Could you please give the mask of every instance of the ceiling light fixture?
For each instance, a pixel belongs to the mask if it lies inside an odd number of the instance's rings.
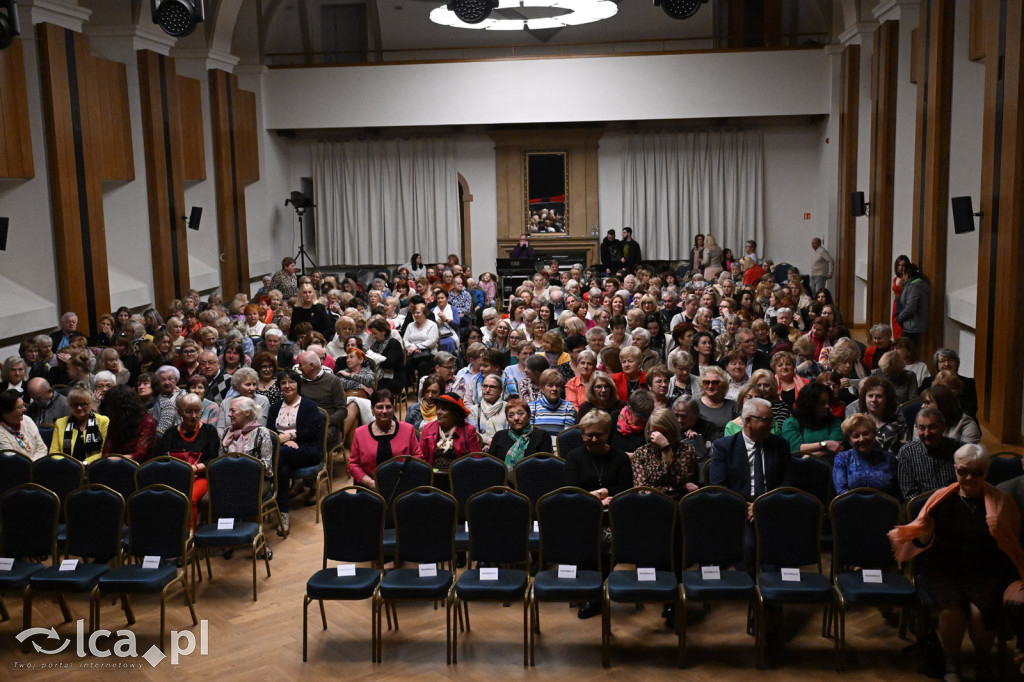
[[[180,37],[187,36],[193,32],[199,22],[203,22],[205,18],[204,4],[203,0],[151,0],[151,7],[152,21],[171,36]]]
[[[679,20],[691,18],[707,0],[654,0],[654,6],[661,6],[666,15],[673,19]]]
[[[617,13],[617,5],[610,0],[499,0],[496,10],[514,10],[526,8],[551,9],[561,11],[549,17],[529,18],[491,18],[486,15],[476,23],[468,23],[462,20],[446,5],[435,8],[430,14],[431,21],[441,25],[459,28],[494,30],[532,30],[555,29],[594,22],[610,18]]]
[[[459,20],[468,24],[477,24],[485,20],[490,14],[492,10],[498,7],[499,0],[448,0],[446,8],[453,13]]]

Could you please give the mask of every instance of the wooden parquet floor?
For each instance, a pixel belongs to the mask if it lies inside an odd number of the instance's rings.
[[[649,605],[639,611],[628,605],[613,605],[612,624],[614,634],[611,669],[601,668],[599,616],[583,622],[565,605],[542,605],[535,668],[522,666],[522,605],[474,604],[471,608],[471,632],[459,634],[459,665],[446,666],[444,650],[445,611],[426,605],[399,606],[400,630],[383,632],[383,664],[370,663],[370,602],[327,602],[328,630],[322,630],[315,601],[309,611],[309,663],[302,663],[302,601],[306,579],[321,566],[322,527],[314,523],[314,508],[293,508],[291,536],[284,540],[268,531],[273,554],[271,578],[259,563],[259,602],[251,601],[251,554],[239,550],[231,560],[213,559],[214,578],[198,585],[197,616],[208,621],[208,656],[194,652],[173,665],[168,658],[154,667],[142,659],[77,657],[74,643],[58,655],[23,654],[15,637],[21,628],[21,600],[10,596],[5,600],[13,618],[0,624],[0,679],[60,680],[72,671],[80,680],[115,674],[82,667],[110,663],[137,666],[125,674],[136,680],[217,679],[280,680],[337,676],[347,679],[518,679],[584,676],[588,678],[702,680],[836,680],[843,679],[900,681],[918,679],[913,660],[900,655],[906,644],[874,609],[851,612],[847,620],[848,656],[847,673],[835,673],[832,641],[820,637],[821,609],[786,608],[784,641],[770,653],[768,671],[756,670],[753,639],[745,634],[745,608],[738,605],[714,605],[707,614],[699,604],[689,605],[688,667],[675,668],[675,638],[664,626],[658,605]],[[157,642],[159,631],[159,599],[144,597],[133,602],[137,623],[131,628],[137,637],[140,656]],[[74,636],[75,625],[63,624],[56,602],[42,598],[35,601],[33,626],[56,627],[61,636]],[[167,609],[167,631],[188,629],[199,635],[181,601],[175,600]],[[102,608],[102,627],[125,628],[122,610],[105,599]],[[74,618],[87,618],[88,604],[84,597],[69,598]],[[334,489],[350,483],[339,474]]]

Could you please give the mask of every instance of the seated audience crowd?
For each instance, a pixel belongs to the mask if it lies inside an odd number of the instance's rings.
[[[950,348],[936,351],[930,368],[917,354],[928,320],[898,301],[893,319],[872,326],[868,347],[852,338],[820,272],[811,277],[758,256],[750,241],[741,260],[728,260],[710,236],[695,241],[690,268],[549,266],[501,301],[491,272],[474,279],[458,261],[425,266],[418,253],[394,272],[378,271],[369,282],[352,274],[300,276],[291,257],[253,298],[240,292],[226,302],[215,292],[204,299],[194,290],[165,309],[103,315],[93,338],[78,332],[75,312],[64,313],[57,331],[22,341],[18,355],[3,362],[0,398],[0,447],[35,459],[57,453],[88,463],[102,457],[128,457],[140,463],[165,454],[188,461],[196,475],[193,498],[197,511],[206,490],[206,464],[225,452],[246,452],[264,463],[267,478],[277,476],[277,498],[287,533],[291,497],[315,498],[291,472],[320,462],[337,447],[348,450],[347,466],[354,483],[374,489],[376,467],[399,455],[431,462],[443,487],[446,470],[458,458],[484,450],[511,467],[538,452],[556,453],[565,460],[565,484],[583,487],[605,503],[633,485],[649,485],[678,499],[705,483],[728,487],[747,500],[793,481],[792,460],[813,457],[830,465],[836,494],[866,486],[905,499],[977,478],[988,459],[962,446],[980,442],[975,381],[958,373],[959,357]],[[950,553],[949,538],[968,531],[949,503],[935,502],[932,512],[943,519],[908,538],[934,534],[938,553]],[[973,592],[955,597],[947,575],[931,575],[941,609],[974,608]],[[895,278],[907,291],[924,276],[901,256]],[[1009,582],[992,574],[985,586],[985,610]],[[943,639],[953,665],[958,665],[960,627]],[[995,493],[972,486],[964,502],[969,510]],[[580,430],[568,452],[558,447],[556,436],[570,428]],[[581,618],[598,612],[585,603]],[[1006,550],[989,541],[985,552]]]

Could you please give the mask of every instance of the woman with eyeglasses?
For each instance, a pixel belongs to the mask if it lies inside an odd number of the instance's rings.
[[[979,445],[967,444],[954,452],[956,482],[933,493],[914,521],[889,532],[896,558],[901,564],[920,554],[921,560],[915,563],[916,584],[939,609],[938,633],[946,658],[945,682],[959,682],[963,663],[962,643],[965,632],[971,634],[977,680],[997,680],[990,662],[990,654],[995,634],[1003,623],[1004,600],[1020,603],[1020,579],[1024,577],[1024,553],[1019,540],[1020,513],[1013,498],[985,481],[990,461],[989,452]]]
[[[179,385],[185,385],[190,377],[199,373],[200,364],[199,360],[200,354],[200,349],[198,345],[195,341],[189,339],[182,343],[180,351],[180,356],[174,366],[175,366],[179,373]],[[157,368],[159,364],[151,365],[151,369]]]
[[[68,401],[71,412],[69,416],[59,418],[56,423],[49,452],[73,457],[78,460],[87,463],[101,457],[110,419],[95,412],[92,393],[86,388],[79,385],[69,391]]]
[[[40,435],[37,427],[33,420],[25,414],[26,406],[21,396],[17,391],[7,390],[0,393],[0,450],[7,450],[21,453],[35,460],[47,455],[47,447]]]
[[[579,410],[578,416],[581,420],[590,410],[597,409],[604,411],[614,420],[618,418],[618,414],[627,404],[619,398],[614,379],[608,373],[598,370],[593,372],[592,376],[586,387],[585,400]]]
[[[731,382],[728,374],[715,364],[702,369],[700,378],[702,391],[699,401],[701,416],[715,427],[716,438],[722,437],[726,425],[735,415],[735,401],[726,398]]]

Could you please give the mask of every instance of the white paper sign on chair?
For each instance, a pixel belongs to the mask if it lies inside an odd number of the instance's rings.
[[[336,566],[337,577],[351,577],[356,575],[356,566],[353,564],[340,564]]]
[[[874,583],[879,584],[883,583],[882,571],[879,569],[863,569],[862,574],[864,583]]]
[[[560,579],[575,579],[577,575],[577,565],[565,565],[559,564],[557,576]]]
[[[641,582],[654,581],[656,580],[656,568],[641,568],[637,567],[637,580]]]
[[[433,577],[437,577],[437,565],[433,563],[427,564],[419,564],[419,578]]]
[[[499,569],[496,567],[490,567],[486,568],[480,568],[480,581],[497,581],[498,579]]]
[[[234,518],[218,518],[217,530],[233,530],[234,526]]]
[[[714,566],[701,566],[701,575],[703,580],[720,580],[721,578],[720,567],[716,565]]]
[[[787,582],[800,582],[801,580],[800,570],[797,568],[781,568],[781,580]]]
[[[155,569],[160,567],[161,557],[157,556],[145,556],[143,560],[142,567],[144,569]]]

